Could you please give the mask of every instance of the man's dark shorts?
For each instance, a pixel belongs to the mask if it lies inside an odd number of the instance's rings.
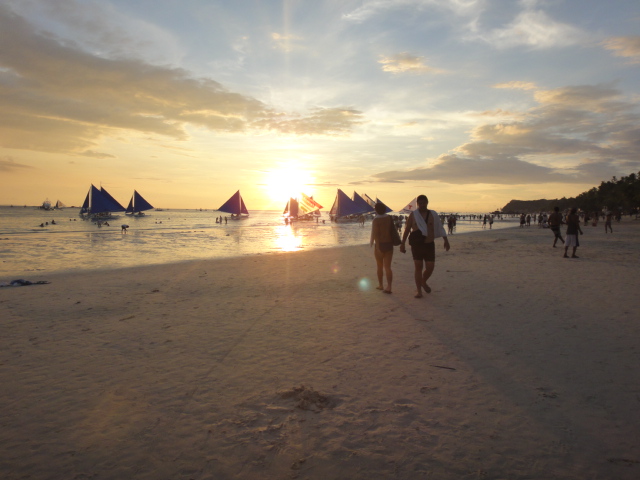
[[[561,238],[560,226],[552,226],[550,227],[555,236],[555,238]]]
[[[412,245],[411,248],[413,259],[419,261],[423,260],[429,262],[435,262],[435,241],[430,243],[421,243],[417,245]]]

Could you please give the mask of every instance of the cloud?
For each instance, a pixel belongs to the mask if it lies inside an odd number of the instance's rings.
[[[17,171],[23,169],[29,169],[33,167],[15,162],[13,158],[9,156],[0,157],[0,172],[8,172]]]
[[[480,38],[497,48],[509,48],[521,46],[527,46],[540,49],[558,47],[564,47],[581,43],[588,40],[587,35],[579,29],[570,25],[553,20],[544,11],[527,9],[519,14],[511,23],[502,28],[495,29],[485,34],[477,34]]]
[[[502,89],[530,90],[534,90],[537,89],[536,84],[531,82],[515,81],[503,83],[493,85],[493,88]]]
[[[555,177],[556,181],[567,181],[560,175],[555,174],[551,168],[539,166],[511,157],[506,157],[478,160],[453,154],[446,154],[440,156],[432,166],[413,169],[408,172],[394,171],[381,173],[373,176],[381,182],[430,181],[438,180],[454,184],[476,184],[480,183],[495,184],[546,183]]]
[[[289,34],[290,35],[285,35],[277,33],[272,33],[271,38],[275,47],[276,48],[285,52],[290,52],[299,47],[301,42],[301,38],[297,36]]]
[[[415,169],[403,171],[398,170],[379,173],[372,176],[376,181],[385,182],[410,181],[437,181],[454,184],[490,183],[495,184],[524,184],[558,182],[567,183],[586,183],[597,182],[613,174],[623,174],[640,169],[640,117],[635,103],[625,101],[620,92],[611,86],[601,85],[588,85],[536,91],[534,97],[538,103],[536,107],[520,113],[518,119],[505,122],[478,124],[470,133],[469,141]]]
[[[84,49],[101,56],[126,58],[134,55],[147,58],[153,58],[162,63],[178,59],[184,54],[178,46],[180,42],[173,35],[146,20],[118,11],[111,3],[98,0],[57,0],[53,2],[45,0],[4,0],[17,13],[32,18],[35,26],[46,25],[48,31],[62,35],[68,35],[71,31],[76,45],[81,44]]]
[[[430,8],[438,8],[443,10],[450,11],[459,16],[468,16],[476,13],[481,9],[484,2],[481,0],[370,0],[362,2],[361,6],[343,15],[343,20],[355,23],[362,23],[372,18],[385,13],[390,10],[403,9],[407,10],[411,15],[415,15],[416,11],[424,10]]]
[[[614,56],[629,58],[632,63],[640,63],[640,36],[626,36],[624,37],[615,37],[609,38],[602,42],[605,49],[613,51]]]
[[[344,135],[350,132],[354,125],[363,124],[362,112],[351,108],[329,108],[315,107],[307,116],[281,116],[266,120],[259,126],[269,130],[275,130],[282,133],[301,135],[312,135],[316,133],[320,130],[326,135]]]
[[[419,74],[424,73],[442,73],[442,71],[425,64],[423,57],[415,56],[405,52],[386,57],[381,55],[379,62],[382,66],[383,71],[390,72],[395,74],[400,73],[415,73]]]
[[[349,108],[319,107],[307,114],[281,112],[252,97],[231,91],[212,79],[194,78],[185,70],[148,64],[141,60],[104,58],[82,50],[50,34],[40,32],[5,6],[0,5],[0,145],[11,148],[70,153],[103,158],[109,154],[97,153],[95,149],[103,137],[126,131],[160,135],[180,140],[187,140],[186,125],[191,124],[218,132],[243,133],[256,130],[290,134],[323,135],[346,134],[362,120],[362,113]]]

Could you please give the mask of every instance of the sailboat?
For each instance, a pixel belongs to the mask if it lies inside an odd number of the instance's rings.
[[[93,220],[108,220],[118,217],[111,214],[113,212],[120,212],[125,211],[124,207],[117,202],[104,188],[98,189],[92,184],[80,210],[80,216],[91,218]]]
[[[218,208],[218,212],[219,211],[231,214],[230,218],[234,220],[238,220],[248,218],[249,213],[241,196],[239,190],[220,207]]]
[[[108,193],[104,187],[101,187],[100,191],[104,196],[107,200],[109,204],[109,211],[112,212],[125,212],[126,209],[114,198]]]
[[[52,208],[59,210],[67,207],[64,203],[59,200],[58,199],[54,207]]]
[[[356,192],[354,191],[353,197],[352,199],[355,203],[361,207],[362,211],[362,213],[369,213],[375,211],[375,208],[372,206],[363,198]]]
[[[351,199],[340,189],[338,189],[337,194],[330,212],[331,220],[340,223],[354,222],[358,220],[359,216],[364,213],[363,208]]]
[[[132,197],[126,209],[125,214],[130,214],[130,215],[139,217],[145,215],[144,211],[153,209],[154,207],[135,190]]]
[[[376,203],[381,203],[385,208],[385,213],[389,213],[393,211],[390,207],[389,207],[383,202],[376,197]]]
[[[293,220],[298,218],[299,214],[299,204],[296,198],[291,197],[287,203],[283,212],[283,216],[287,219]]]
[[[81,217],[85,217],[93,219],[106,219],[110,218],[110,203],[100,190],[93,185],[92,184],[82,205],[79,213]]]
[[[312,218],[322,216],[320,211],[323,207],[311,197],[301,192],[301,198],[299,201],[299,206],[304,216]]]
[[[375,208],[375,203],[377,203],[366,194],[363,194],[363,197],[364,199],[370,206]]]
[[[292,220],[311,220],[316,219],[321,215],[320,211],[323,207],[311,197],[303,193],[300,194],[300,199],[294,198],[290,198],[282,215]]]
[[[400,211],[400,213],[407,214],[409,214],[414,211],[418,209],[417,202],[417,197],[416,197]]]
[[[363,197],[366,202],[371,206],[375,208],[376,203],[381,203],[384,205],[385,209],[385,213],[389,213],[393,211],[390,207],[389,207],[383,202],[376,197],[375,201],[370,197],[366,194],[363,194]]]

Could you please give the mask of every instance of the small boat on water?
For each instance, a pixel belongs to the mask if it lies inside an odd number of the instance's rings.
[[[331,220],[337,223],[345,223],[356,222],[360,220],[360,216],[368,211],[362,206],[352,200],[340,189],[338,189],[337,194],[330,212],[330,216]],[[367,210],[369,207],[367,204]]]
[[[245,219],[249,217],[249,213],[243,200],[239,190],[220,207],[216,210],[223,212],[231,214],[231,220],[238,220]]]
[[[53,209],[60,210],[67,207],[64,203],[59,200],[58,199]]]
[[[360,206],[362,210],[361,214],[368,214],[375,211],[375,210],[374,206],[370,205],[368,201],[367,201],[361,196],[356,192],[354,190],[354,193],[352,199],[356,204]]]
[[[154,207],[135,190],[124,214],[136,217],[146,216],[145,215],[144,211],[153,209]]]
[[[39,209],[48,211],[53,209],[53,208],[50,201],[49,202],[48,197],[42,204],[39,208],[38,206]]]
[[[118,217],[112,213],[119,212],[124,212],[125,208],[110,195],[104,188],[98,189],[92,184],[80,210],[80,216],[84,218],[88,218],[94,221],[110,220]]]
[[[315,220],[317,221],[321,214],[320,211],[323,207],[311,197],[303,193],[300,194],[300,199],[296,198],[290,198],[284,210],[283,215],[288,222],[299,221],[310,221]]]

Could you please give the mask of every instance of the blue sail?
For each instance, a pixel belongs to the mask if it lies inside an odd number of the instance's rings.
[[[80,214],[86,214],[89,212],[90,200],[91,192],[91,188],[90,188],[80,210]]]
[[[358,214],[363,213],[362,208],[347,196],[342,190],[338,189],[336,198],[332,207],[329,214],[340,217]]]
[[[362,209],[361,213],[365,213],[372,212],[375,210],[369,203],[358,194],[354,191],[353,197],[353,201]]]
[[[81,210],[81,213],[96,214],[102,213],[106,213],[110,211],[111,204],[107,197],[104,196],[103,192],[99,190],[93,185],[91,185],[89,192]]]
[[[154,207],[148,202],[134,189],[134,193],[130,201],[126,210],[126,213],[133,213],[140,212],[153,209]]]
[[[385,208],[385,213],[389,213],[393,211],[391,208],[390,208],[376,197],[376,203],[381,203]]]
[[[105,187],[101,187],[101,190],[100,190],[109,206],[108,210],[106,211],[113,212],[124,212],[125,208],[110,195],[104,188]],[[96,212],[91,212],[94,213]]]
[[[249,213],[240,194],[239,189],[228,201],[218,208],[218,212],[219,211],[236,215],[244,214],[248,215]]]

